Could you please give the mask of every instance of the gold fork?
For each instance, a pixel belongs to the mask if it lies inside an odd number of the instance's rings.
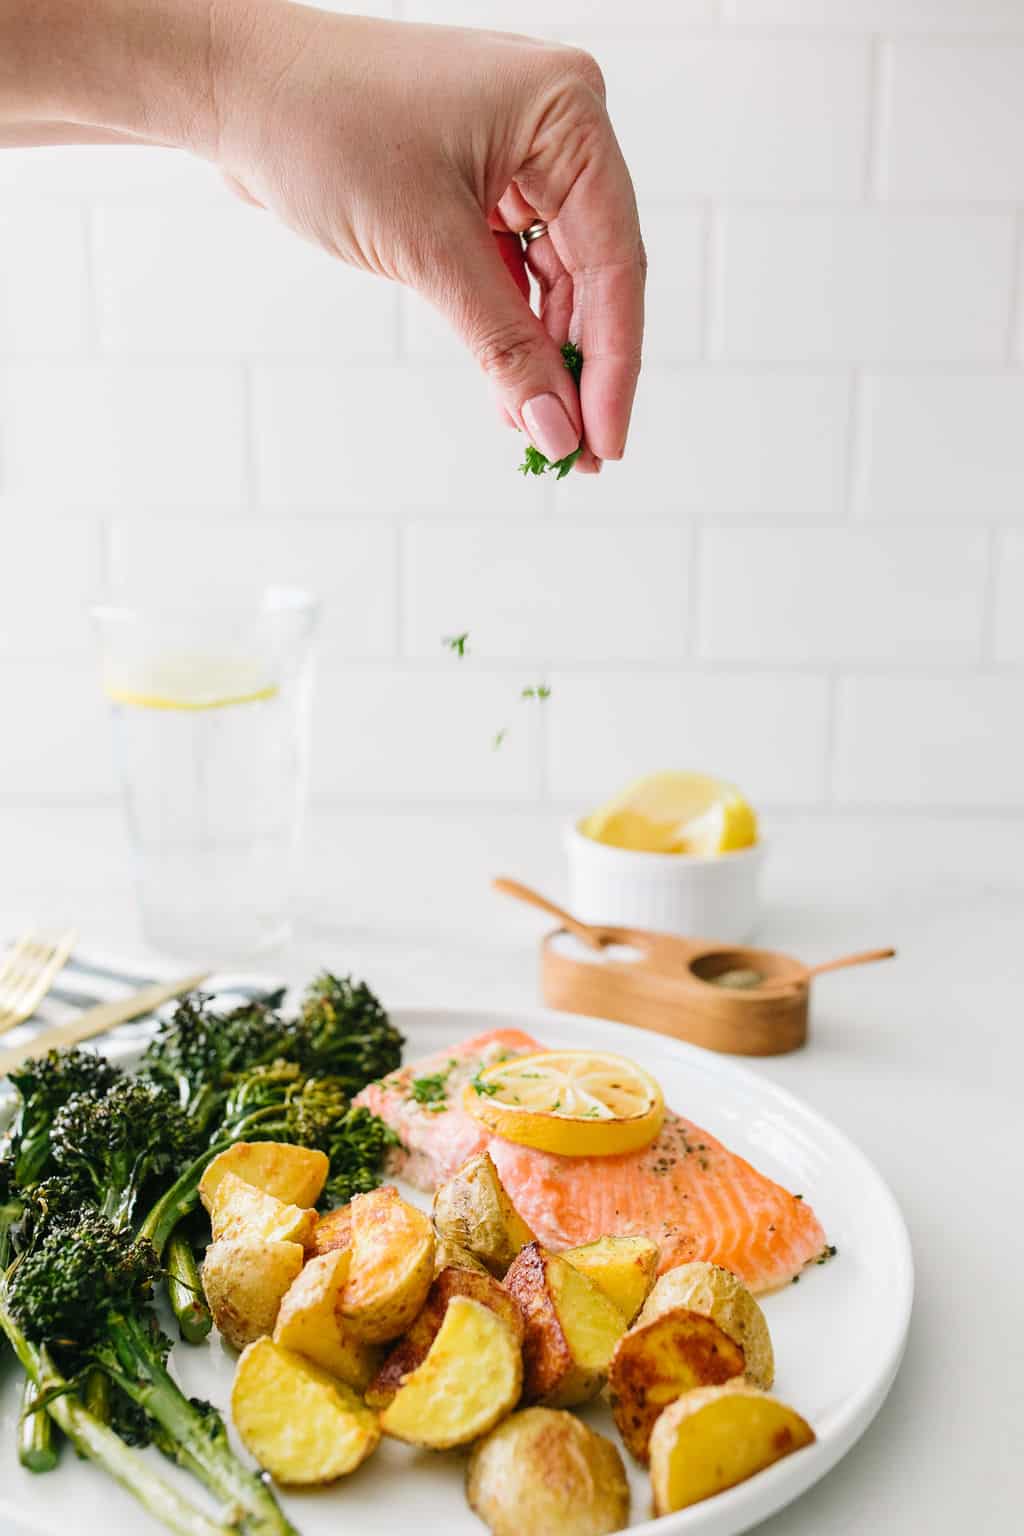
[[[26,933],[14,946],[0,964],[0,1034],[4,1033],[30,1017],[51,987],[57,975],[69,957],[76,938],[75,930],[68,930],[51,940],[33,932]]]

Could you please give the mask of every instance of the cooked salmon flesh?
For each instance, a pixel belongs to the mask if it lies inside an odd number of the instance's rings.
[[[607,1235],[645,1235],[659,1244],[661,1271],[695,1259],[707,1259],[733,1271],[756,1293],[787,1283],[826,1248],[825,1234],[808,1202],[778,1185],[687,1118],[669,1111],[657,1140],[640,1151],[608,1157],[570,1157],[537,1151],[492,1135],[461,1107],[462,1088],[482,1067],[545,1048],[522,1030],[491,1030],[402,1068],[362,1091],[357,1100],[382,1117],[397,1132],[402,1145],[392,1153],[391,1170],[424,1191],[433,1191],[469,1157],[487,1148],[515,1205],[544,1245],[556,1251]]]

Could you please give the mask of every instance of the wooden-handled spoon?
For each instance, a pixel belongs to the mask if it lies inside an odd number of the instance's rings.
[[[605,930],[587,925],[556,904],[529,887],[508,877],[495,877],[492,882],[493,889],[514,897],[544,912],[558,920],[564,929],[572,933],[591,949],[600,950],[608,943],[610,937]]]
[[[853,953],[808,967],[804,967],[779,977],[768,977],[759,985],[750,987],[747,995],[763,996],[780,992],[799,985],[807,985],[812,979],[827,973],[895,957],[896,949],[889,947]]]

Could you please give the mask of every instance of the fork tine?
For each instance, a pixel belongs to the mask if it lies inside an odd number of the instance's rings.
[[[0,1035],[29,1018],[47,992],[69,956],[76,937],[74,930],[67,930],[55,940],[49,941],[34,933],[26,934],[12,950],[0,972]]]

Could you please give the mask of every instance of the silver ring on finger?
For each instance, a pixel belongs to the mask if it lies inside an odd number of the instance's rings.
[[[548,224],[542,220],[535,220],[528,228],[521,232],[521,237],[525,247],[534,241],[540,239],[548,234]]]

